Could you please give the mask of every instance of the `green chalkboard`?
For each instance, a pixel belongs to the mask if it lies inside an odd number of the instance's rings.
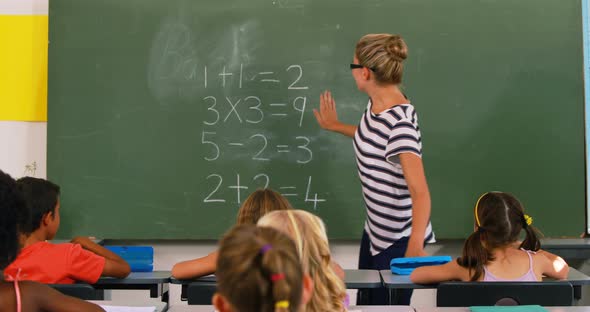
[[[365,215],[350,138],[323,131],[317,126],[312,113],[321,91],[329,88],[334,93],[342,120],[356,125],[367,103],[367,96],[357,91],[349,70],[355,42],[365,33],[401,33],[409,46],[404,88],[419,113],[424,145],[424,161],[432,197],[432,219],[438,238],[464,237],[472,228],[472,206],[482,191],[501,190],[512,192],[521,199],[541,230],[548,236],[575,235],[584,232],[585,186],[581,2],[577,0],[198,0],[51,0],[49,14],[48,177],[62,186],[62,236],[84,234],[112,238],[216,238],[234,222],[238,206],[252,190],[267,185],[285,194],[295,206],[315,212],[326,221],[331,238],[360,238]]]

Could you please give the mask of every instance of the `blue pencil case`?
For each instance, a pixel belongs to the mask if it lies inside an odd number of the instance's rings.
[[[115,253],[125,260],[130,266],[132,272],[149,272],[153,271],[153,260],[154,254],[153,247],[149,246],[104,246],[109,250]]]
[[[452,260],[451,256],[428,256],[426,257],[417,257],[399,258],[395,258],[391,260],[390,264],[391,272],[398,275],[409,275],[415,268],[423,266],[441,265],[449,262]]]

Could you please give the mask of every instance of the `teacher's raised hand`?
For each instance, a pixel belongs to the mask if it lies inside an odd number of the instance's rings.
[[[335,102],[330,91],[324,91],[320,96],[320,105],[319,109],[314,109],[313,111],[317,121],[321,128],[331,131],[338,132],[349,137],[353,137],[356,130],[356,126],[342,123],[339,121]]]

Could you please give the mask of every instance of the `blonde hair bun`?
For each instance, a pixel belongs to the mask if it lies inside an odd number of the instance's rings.
[[[406,44],[402,38],[398,35],[391,35],[386,44],[386,49],[390,56],[400,62],[406,59],[408,54],[408,48]]]
[[[389,84],[399,84],[402,82],[404,62],[408,54],[408,47],[400,35],[390,34],[367,34],[357,42],[355,50],[355,55],[358,59],[359,63],[364,66],[373,70],[375,78],[377,82]]]

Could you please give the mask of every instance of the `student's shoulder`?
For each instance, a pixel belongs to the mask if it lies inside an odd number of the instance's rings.
[[[80,258],[87,258],[95,254],[82,248],[81,245],[72,243],[61,243],[55,244],[51,243],[47,243],[47,245],[43,247],[43,254],[47,256],[50,259],[64,259],[68,262],[75,261]]]
[[[42,249],[56,253],[68,253],[75,250],[81,249],[81,246],[76,244],[70,243],[59,243],[43,242]]]
[[[526,251],[531,255],[531,256],[533,260],[533,265],[536,267],[543,267],[549,265],[551,265],[551,261],[545,256],[543,252]]]
[[[524,249],[520,249],[526,252],[532,261],[532,267],[534,272],[539,276],[543,274],[548,268],[552,266],[552,264],[550,260],[544,255],[542,251],[533,251]],[[521,256],[524,257],[524,255]],[[528,258],[527,261],[529,261]]]
[[[41,242],[37,242],[22,249],[20,253],[18,258],[23,258],[38,257],[41,255],[49,257],[54,256],[58,256],[64,252],[67,252],[72,246],[67,246],[63,244],[56,244],[49,242],[43,241]]]

